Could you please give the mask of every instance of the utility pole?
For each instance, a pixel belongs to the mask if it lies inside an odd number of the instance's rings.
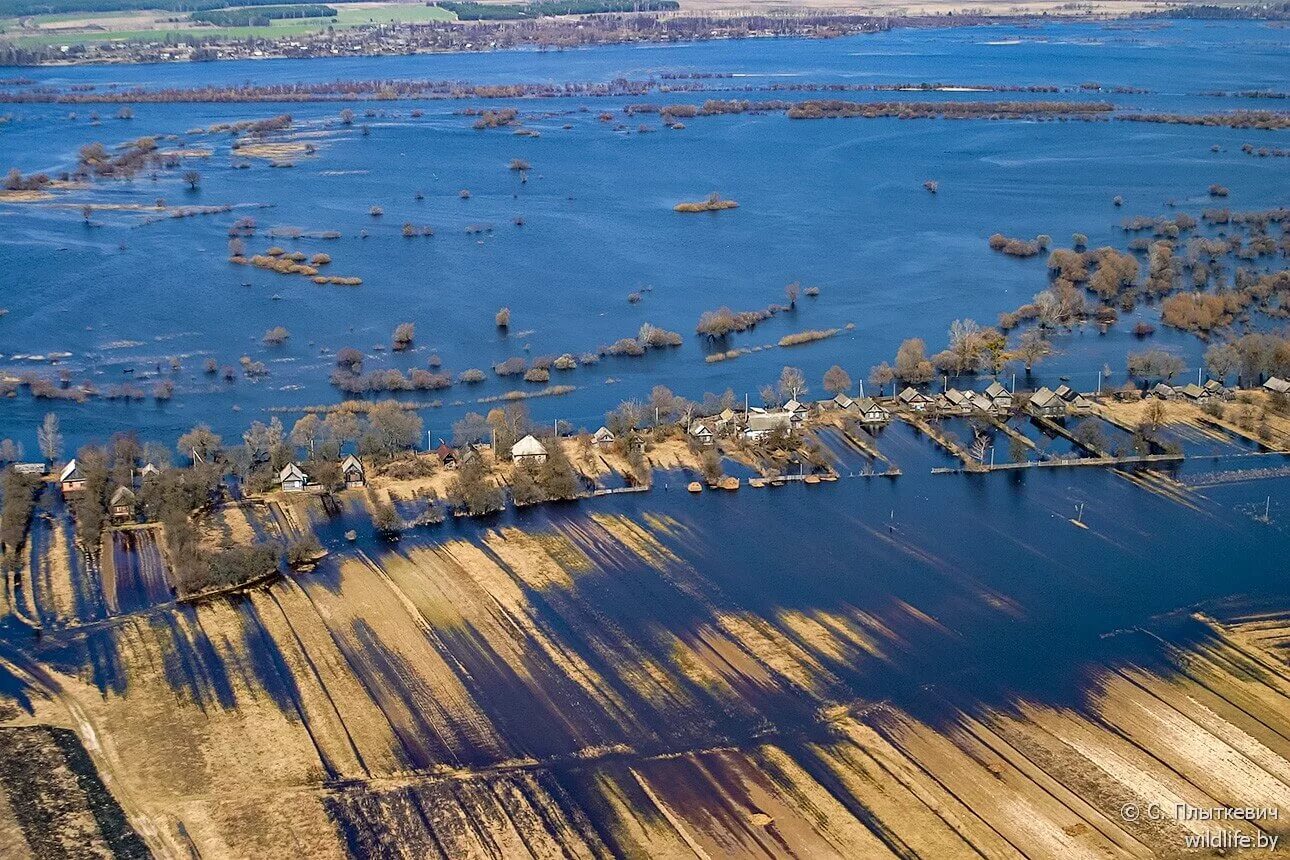
[[[863,400],[864,396],[864,382],[862,378],[859,382],[859,390],[860,396]]]
[[[1102,386],[1102,372],[1100,369],[1098,372],[1097,393],[1100,397]]]

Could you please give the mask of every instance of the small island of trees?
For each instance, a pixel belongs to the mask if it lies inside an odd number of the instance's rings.
[[[710,212],[738,208],[739,204],[733,200],[725,199],[715,192],[702,201],[688,202],[680,202],[673,207],[675,212],[687,213]]]

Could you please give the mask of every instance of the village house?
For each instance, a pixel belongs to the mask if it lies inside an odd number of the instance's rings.
[[[1063,384],[1056,389],[1054,393],[1065,402],[1068,412],[1072,414],[1085,414],[1092,411],[1094,405],[1092,401],[1068,385]]]
[[[64,467],[60,473],[59,480],[61,491],[66,493],[79,491],[85,487],[86,477],[74,457]]]
[[[525,436],[513,445],[511,449],[511,459],[517,463],[525,463],[540,464],[545,462],[548,455],[545,446],[531,434]]]
[[[711,429],[703,422],[695,421],[690,426],[687,433],[700,445],[707,448],[715,443],[715,435]]]
[[[436,458],[443,467],[451,469],[458,465],[458,459],[457,452],[450,446],[445,441],[441,440],[440,444],[433,453]]]
[[[1151,389],[1150,393],[1160,399],[1169,400],[1175,399],[1178,395],[1177,391],[1173,386],[1163,382],[1159,382]]]
[[[595,445],[600,448],[607,448],[612,446],[616,440],[615,434],[606,427],[602,425],[592,436],[592,440]]]
[[[1066,403],[1050,389],[1045,386],[1035,392],[1031,397],[1027,407],[1030,414],[1038,417],[1049,418],[1063,417],[1066,413]]]
[[[864,397],[855,402],[855,407],[861,422],[867,424],[880,424],[888,422],[891,416],[889,411],[872,398]]]
[[[308,476],[297,463],[292,462],[283,467],[280,471],[278,477],[278,484],[283,492],[302,492],[308,484]]]
[[[948,388],[934,398],[935,408],[943,415],[965,415],[971,410],[971,398],[969,393],[962,392],[956,388]]]
[[[1263,383],[1263,388],[1268,391],[1274,393],[1285,394],[1290,393],[1290,381],[1277,377],[1273,376]]]
[[[360,460],[355,456],[351,454],[345,457],[340,464],[340,468],[344,485],[348,489],[364,487],[366,483],[365,470]]]
[[[48,467],[43,463],[14,463],[11,468],[19,474],[31,476],[40,477],[48,474]]]
[[[160,470],[154,463],[146,463],[139,471],[138,476],[140,483],[150,478],[156,477],[160,475]]]
[[[1191,402],[1198,404],[1208,402],[1212,396],[1210,392],[1202,386],[1195,383],[1189,383],[1176,390],[1182,397]]]
[[[1230,399],[1232,395],[1231,390],[1218,380],[1210,379],[1204,383],[1203,388],[1210,393],[1211,397],[1218,399],[1225,400]]]
[[[128,521],[134,517],[136,502],[136,495],[131,489],[125,486],[121,486],[111,496],[109,506],[110,514],[113,521],[119,523]]]
[[[984,414],[994,414],[997,410],[996,403],[983,393],[977,392],[972,392],[969,398],[969,404],[972,411]]]
[[[1007,412],[1011,411],[1014,405],[1014,399],[1012,393],[1000,383],[996,380],[987,387],[984,393],[994,404],[995,411],[1000,412]]]
[[[850,412],[855,412],[855,401],[844,393],[839,393],[831,400],[827,402],[832,406],[829,408],[834,408]]]
[[[809,414],[809,407],[795,399],[790,399],[783,407],[783,411],[790,415],[790,420],[794,428],[799,428],[805,421]]]
[[[791,433],[794,427],[791,413],[784,411],[776,411],[772,412],[755,408],[750,410],[747,417],[748,425],[743,434],[745,438],[752,440],[760,440],[774,432],[779,431]]]
[[[900,392],[897,399],[901,405],[918,412],[925,411],[932,403],[932,399],[926,395],[909,386],[908,386]]]

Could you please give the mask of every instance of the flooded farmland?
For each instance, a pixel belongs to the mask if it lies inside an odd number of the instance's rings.
[[[1283,20],[1138,20],[897,29],[862,37],[629,45],[581,50],[140,66],[51,66],[0,75],[0,169],[10,169],[0,204],[0,857],[370,858],[1135,858],[1290,857],[1290,447],[1290,301],[1287,151],[1290,48]]]
[[[396,843],[421,856],[1014,856],[1091,856],[1157,857],[1205,824],[1168,819],[1125,822],[1123,804],[1269,804],[1290,815],[1287,708],[1285,522],[1266,527],[1230,506],[1230,487],[1178,501],[1101,470],[1040,470],[1022,477],[929,475],[931,451],[901,477],[695,497],[676,491],[613,497],[407,533],[397,542],[343,536],[367,516],[363,507],[294,501],[285,515],[333,550],[317,568],[237,596],[179,605],[158,596],[148,554],[136,541],[113,543],[117,602],[69,617],[34,643],[11,624],[4,657],[48,674],[9,709],[49,720],[60,707],[41,688],[74,698],[95,729],[116,788],[157,844],[219,857],[254,852],[366,857]],[[282,515],[251,508],[240,513],[258,529]],[[1086,499],[1085,530],[1072,526],[1073,505]]]

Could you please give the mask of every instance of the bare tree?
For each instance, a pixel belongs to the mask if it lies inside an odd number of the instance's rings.
[[[1040,329],[1032,329],[1023,333],[1014,352],[1015,357],[1023,362],[1027,373],[1031,372],[1033,366],[1052,353],[1052,347]]]
[[[799,400],[808,390],[805,377],[799,368],[786,366],[782,369],[778,385],[780,394],[787,399]]]
[[[925,342],[920,338],[912,338],[904,341],[898,349],[894,371],[895,376],[908,383],[923,383],[931,379],[934,370],[931,362],[927,359]]]
[[[199,186],[201,179],[199,172],[191,169],[184,171],[182,177],[184,182],[189,186],[190,190],[195,191]]]
[[[58,416],[51,412],[46,414],[37,432],[38,445],[43,457],[51,463],[55,461],[61,456],[64,444]]]
[[[835,365],[825,372],[823,379],[823,385],[826,391],[835,394],[842,393],[850,390],[852,383],[851,378],[847,372],[838,365]]]
[[[409,322],[403,322],[396,327],[393,333],[393,349],[397,351],[403,351],[410,347],[414,339],[415,333],[415,328],[413,323]]]
[[[868,381],[878,389],[878,395],[881,396],[886,386],[892,383],[896,379],[895,371],[885,361],[871,368]]]

